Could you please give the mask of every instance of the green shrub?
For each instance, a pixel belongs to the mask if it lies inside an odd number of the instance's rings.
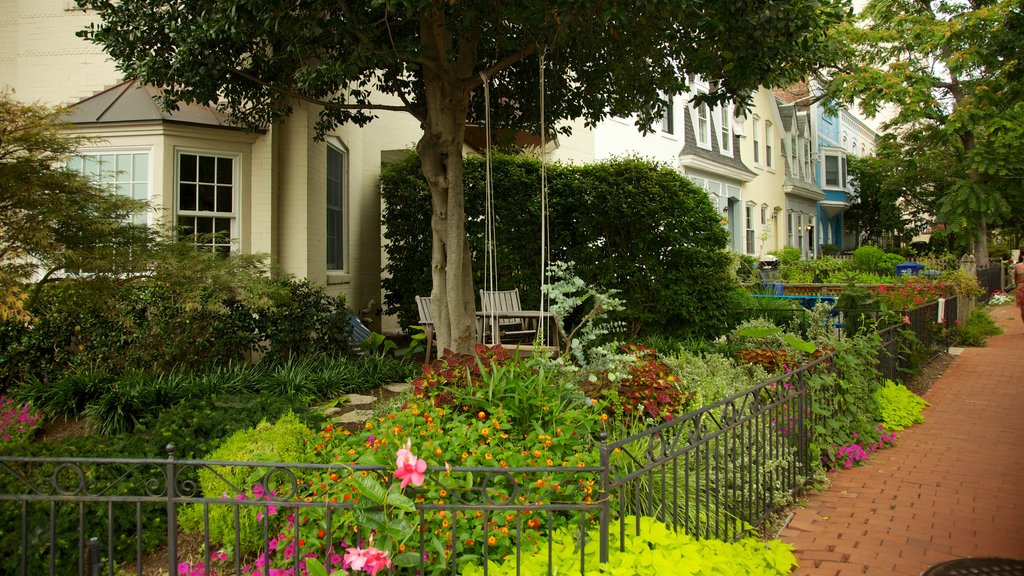
[[[956,342],[958,346],[974,346],[978,347],[985,346],[988,337],[998,335],[1003,333],[1003,329],[997,325],[985,309],[981,308],[974,308],[967,319],[959,329],[957,333]]]
[[[769,252],[770,255],[776,256],[779,260],[780,265],[788,265],[793,264],[801,260],[802,254],[799,248],[787,245],[782,249]]]
[[[746,390],[760,382],[768,380],[770,376],[762,369],[752,371],[740,366],[731,358],[723,354],[715,353],[696,354],[684,351],[665,358],[665,362],[678,374],[680,378],[695,395],[694,406],[706,406]]]
[[[244,462],[297,463],[305,461],[305,441],[311,432],[293,413],[287,413],[273,424],[263,421],[254,428],[240,430],[231,435],[221,446],[208,455],[209,460]],[[254,486],[261,485],[268,471],[266,467],[213,466],[198,470],[199,484],[204,497],[234,500],[240,496],[252,499]],[[235,540],[235,507],[227,504],[223,505],[211,504],[208,509],[210,541],[221,546],[232,546]],[[240,553],[254,552],[263,544],[262,523],[257,521],[257,507],[244,507],[239,509],[237,534],[241,547]],[[184,505],[180,517],[181,526],[185,531],[198,532],[204,530],[204,510],[202,505]]]
[[[219,395],[186,401],[159,411],[157,415],[141,422],[135,433],[145,441],[145,451],[131,456],[146,457],[167,457],[166,446],[174,443],[176,458],[197,459],[204,457],[222,444],[226,438],[238,431],[254,427],[263,420],[273,421],[290,412],[306,425],[314,429],[322,426],[324,419],[322,415],[309,409],[300,399],[253,393],[226,393]]]
[[[283,296],[266,313],[261,315],[262,336],[270,344],[265,356],[270,360],[288,359],[309,355],[331,355],[344,354],[349,348],[351,329],[344,295],[328,296],[323,287],[310,284],[307,280],[285,279],[276,280]]]
[[[852,257],[853,265],[853,269],[859,272],[887,277],[891,277],[895,276],[897,265],[905,261],[905,258],[901,254],[888,253],[874,246],[861,246],[854,251]]]
[[[202,371],[247,360],[252,352],[264,350],[271,359],[347,351],[350,329],[343,297],[328,298],[322,288],[288,279],[272,281],[259,275],[251,259],[230,257],[219,263],[196,256],[207,264],[198,268],[186,266],[178,273],[160,268],[149,278],[121,284],[106,284],[91,280],[68,281],[44,286],[30,311],[34,317],[30,325],[13,318],[0,323],[0,370],[0,381],[9,385],[32,378],[40,382],[52,382],[83,369],[117,375],[140,371]],[[201,271],[213,274],[214,281],[196,280]],[[197,285],[182,288],[195,280]]]
[[[626,309],[616,318],[630,323],[630,330],[671,335],[719,335],[733,307],[735,281],[725,249],[728,235],[706,193],[673,169],[636,158],[622,158],[585,166],[552,165],[548,167],[549,209],[553,261],[574,261],[577,274],[589,284],[631,295]],[[403,327],[417,323],[415,296],[430,293],[430,215],[421,208],[431,201],[416,158],[389,165],[382,176],[382,194],[385,202],[384,221],[388,243],[388,277],[384,280],[386,312],[397,314]],[[538,244],[540,236],[539,201],[540,163],[535,157],[495,155],[492,159],[493,179],[502,183],[502,193],[496,195],[494,208],[497,219],[495,250],[503,288],[519,287],[524,305],[541,300],[538,279],[540,251],[522,248]],[[473,253],[484,253],[484,159],[466,159],[466,228]],[[481,286],[483,266],[474,266],[474,285]]]
[[[880,419],[878,402],[874,391],[881,386],[882,379],[877,367],[877,355],[881,345],[881,338],[876,332],[868,331],[858,336],[847,338],[837,342],[831,370],[816,370],[809,375],[808,382],[812,400],[813,428],[812,447],[823,457],[833,452],[836,446],[848,446],[856,441],[874,445],[879,439],[882,432],[877,425]]]
[[[919,424],[924,421],[923,412],[924,407],[931,406],[928,402],[916,395],[905,387],[890,380],[886,380],[875,392],[875,398],[878,404],[883,426],[889,430],[900,431],[912,425]]]

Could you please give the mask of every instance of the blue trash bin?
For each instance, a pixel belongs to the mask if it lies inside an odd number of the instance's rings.
[[[912,262],[904,262],[896,265],[896,273],[897,277],[905,275],[910,275],[917,276],[921,270],[925,269],[925,265]]]

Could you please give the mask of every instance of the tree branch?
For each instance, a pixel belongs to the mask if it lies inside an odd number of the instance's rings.
[[[515,53],[508,55],[482,72],[489,79],[502,70],[507,68],[517,63],[534,54],[538,51],[539,46],[535,44],[530,46],[526,47]],[[465,88],[469,92],[483,85],[483,79],[478,76],[474,76],[466,81]]]
[[[328,108],[338,110],[380,110],[413,113],[406,100],[403,97],[404,106],[377,104],[347,104],[323,100],[307,96],[294,90],[275,85],[236,68],[229,67],[228,71],[243,78],[276,92]]]

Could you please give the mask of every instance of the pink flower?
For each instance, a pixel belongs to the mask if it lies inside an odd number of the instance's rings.
[[[372,575],[376,575],[380,570],[391,567],[391,560],[388,556],[388,552],[379,550],[371,546],[365,549],[355,548],[348,548],[343,560],[345,567],[354,571],[365,571]]]
[[[910,320],[908,315],[905,315],[903,318],[903,322],[906,324],[910,324]]]
[[[424,482],[424,473],[427,466],[425,461],[416,457],[411,451],[411,440],[407,440],[407,444],[396,452],[397,459],[396,464],[397,468],[393,476],[401,480],[400,488],[404,488],[411,482],[416,486],[421,486]]]

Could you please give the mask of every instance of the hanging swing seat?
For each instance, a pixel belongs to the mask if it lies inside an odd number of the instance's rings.
[[[485,342],[531,342],[536,337],[538,317],[529,314],[522,316],[514,315],[523,311],[518,289],[491,291],[481,289],[480,293],[481,311],[484,321],[482,334]],[[498,339],[486,337],[498,333]]]

